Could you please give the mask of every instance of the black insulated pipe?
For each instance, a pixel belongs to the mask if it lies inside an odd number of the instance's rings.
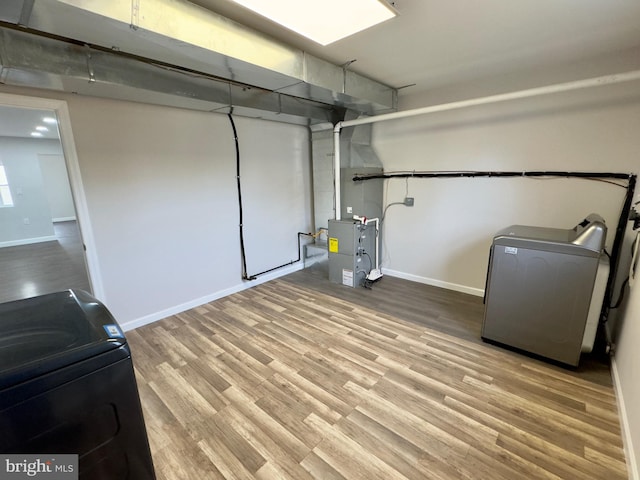
[[[626,189],[625,199],[618,222],[610,257],[610,271],[605,292],[600,318],[601,323],[606,323],[611,306],[615,281],[620,259],[621,250],[627,223],[631,209],[637,178],[636,174],[611,172],[581,172],[559,171],[427,171],[415,171],[411,172],[386,173],[367,175],[355,175],[352,180],[356,182],[377,179],[404,178],[482,178],[552,177],[567,178],[574,178],[598,181],[607,181],[613,179],[623,180],[627,181],[627,187],[614,182],[608,182]]]
[[[610,258],[610,273],[606,287],[604,300],[600,318],[602,322],[606,322],[610,310],[613,297],[613,290],[620,259],[620,255],[621,251],[627,224],[632,205],[637,179],[636,175],[630,175],[628,179],[628,185],[625,199],[619,219]],[[625,283],[622,284],[621,291],[625,289]]]
[[[255,280],[260,276],[296,263],[301,260],[301,236],[309,236],[314,237],[313,233],[298,232],[297,236],[298,250],[298,258],[289,262],[252,275],[248,274],[247,268],[245,244],[244,240],[243,209],[241,181],[241,177],[240,173],[241,167],[239,143],[236,126],[231,112],[228,116],[233,132],[236,155],[236,178],[238,198],[239,224],[239,235],[242,270],[242,279],[249,281]]]
[[[302,257],[301,256],[301,236],[308,236],[312,237],[315,235],[313,233],[297,232],[298,253],[298,258],[289,262],[269,269],[259,273],[254,274],[247,278],[244,279],[248,280],[254,280],[260,276],[271,272],[294,264],[300,261]]]
[[[628,180],[635,175],[627,173],[593,172],[546,171],[523,171],[519,172],[513,171],[421,171],[423,172],[413,171],[415,172],[391,173],[386,174],[356,175],[352,178],[354,182],[378,179],[403,178],[466,178],[489,177],[558,177],[573,178],[598,179],[617,179]]]
[[[240,156],[239,143],[236,126],[231,112],[228,116],[233,132],[236,155],[236,175],[238,199],[239,217],[239,234],[242,268],[242,280],[254,280],[256,277],[249,277],[247,273],[246,257],[244,240],[243,221],[243,210],[242,195],[240,171]]]

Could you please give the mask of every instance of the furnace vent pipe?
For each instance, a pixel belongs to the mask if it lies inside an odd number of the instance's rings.
[[[340,128],[337,126],[341,124],[339,122],[334,129],[334,140],[333,138],[334,145],[334,180],[335,202],[335,220],[341,220],[341,170],[340,147]]]
[[[511,100],[520,99],[587,88],[609,85],[631,81],[640,80],[640,70],[628,72],[535,88],[513,92],[436,105],[403,111],[339,122],[333,128],[334,135],[335,189],[335,214],[336,220],[341,220],[340,168],[340,132],[342,128],[368,124],[422,115]]]

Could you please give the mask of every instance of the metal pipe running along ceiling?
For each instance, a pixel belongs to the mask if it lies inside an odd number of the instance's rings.
[[[1,82],[10,84],[52,89],[189,108],[237,114],[308,125],[340,121],[347,109],[362,115],[376,115],[397,110],[397,90],[278,42],[210,11],[182,0],[4,0],[0,3],[0,22],[4,22],[0,38]]]
[[[222,113],[232,113],[247,117],[260,118],[294,124],[307,125],[311,122],[331,121],[342,115],[335,107],[270,91],[179,70],[166,66],[141,61],[130,57],[51,38],[41,37],[15,30],[0,27],[0,83],[69,92],[85,95]]]
[[[340,140],[341,130],[346,127],[352,127],[380,122],[465,108],[488,104],[577,90],[640,80],[640,70],[627,72],[575,81],[501,94],[460,101],[385,114],[374,117],[357,119],[339,122],[333,125],[317,125],[313,131],[319,131],[333,128],[334,162],[334,185],[341,185],[341,173]],[[341,220],[341,197],[340,188],[334,188],[335,208],[335,220]]]

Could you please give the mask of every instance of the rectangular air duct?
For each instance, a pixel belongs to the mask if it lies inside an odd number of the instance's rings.
[[[226,81],[199,75],[190,74],[116,54],[24,32],[0,27],[0,81],[6,84],[63,91],[92,96],[118,99],[224,113],[229,113],[232,105],[235,114],[301,125],[331,121],[335,113],[331,106],[308,100],[291,97],[275,92],[236,84]]]
[[[255,96],[255,92],[238,91],[236,97],[245,97],[243,108],[261,110],[263,101],[281,103],[287,98],[301,99],[363,114],[372,115],[396,110],[397,90],[283,44],[206,9],[182,0],[4,0],[0,6],[0,20],[19,26],[26,32],[51,34],[82,44],[88,44],[197,72],[229,82],[254,87],[262,91],[279,93],[269,100],[268,95]],[[307,124],[315,124],[328,121],[336,122],[336,118],[325,119],[314,116]],[[155,77],[148,77],[149,90],[167,90],[155,85]],[[51,61],[63,62],[68,59],[52,57]],[[260,102],[249,105],[251,96]],[[41,36],[37,36],[38,41],[47,41]],[[267,111],[279,110],[272,106]],[[120,79],[126,76],[124,72],[119,75]]]

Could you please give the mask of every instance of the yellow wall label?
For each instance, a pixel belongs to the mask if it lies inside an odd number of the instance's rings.
[[[329,252],[334,253],[338,253],[339,244],[338,242],[338,238],[329,238]]]

